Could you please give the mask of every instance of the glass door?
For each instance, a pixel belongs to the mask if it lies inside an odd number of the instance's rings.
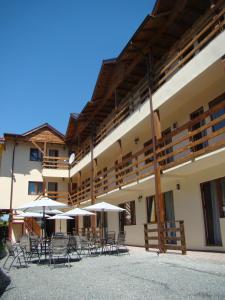
[[[207,182],[201,184],[202,198],[204,217],[205,226],[206,242],[207,245],[218,246],[222,246],[221,230],[220,225],[220,217],[223,217],[224,215],[225,191],[225,182],[224,178],[217,179]]]

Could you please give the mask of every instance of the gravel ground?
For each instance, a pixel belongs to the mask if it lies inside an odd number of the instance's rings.
[[[18,299],[77,299],[81,300],[90,299],[136,299],[134,300],[144,299],[225,299],[225,254],[220,254],[209,257],[207,254],[195,254],[190,252],[186,257],[179,254],[165,254],[158,256],[154,253],[144,251],[143,249],[131,248],[130,251],[131,255],[89,257],[72,263],[72,267],[65,267],[62,265],[57,265],[55,269],[51,268],[46,265],[42,265],[30,264],[29,268],[25,269],[18,269],[14,268],[10,271],[10,275],[13,280],[3,295],[1,299]]]

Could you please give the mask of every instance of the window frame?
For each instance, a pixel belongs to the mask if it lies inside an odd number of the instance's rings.
[[[44,188],[43,182],[39,181],[28,181],[28,195],[38,195],[43,192],[43,188]],[[29,190],[31,190],[31,184],[34,184],[34,190],[36,191],[32,192]]]

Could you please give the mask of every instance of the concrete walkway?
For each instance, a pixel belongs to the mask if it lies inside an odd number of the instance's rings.
[[[144,249],[131,247],[130,250],[131,255],[89,257],[85,258],[78,262],[73,262],[71,268],[62,266],[58,266],[54,269],[44,265],[39,265],[31,264],[28,269],[19,269],[13,268],[10,274],[12,279],[12,283],[2,297],[3,300],[24,299],[95,299],[163,299],[225,299],[225,254],[221,254],[196,252],[190,252],[185,256],[178,254],[164,254],[157,256],[157,253],[145,252]]]

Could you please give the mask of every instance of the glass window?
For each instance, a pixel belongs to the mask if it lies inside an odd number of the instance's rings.
[[[150,196],[146,197],[147,214],[147,223],[154,223],[156,222],[156,218],[155,203],[155,197],[153,196]]]
[[[29,181],[28,190],[28,194],[31,195],[37,195],[42,193],[43,191],[43,182],[33,182]]]
[[[118,205],[121,207],[125,209],[125,211],[121,212],[120,215],[120,223],[122,223],[124,227],[124,225],[136,225],[136,219],[135,206],[135,202],[134,200]]]
[[[209,108],[211,108],[217,105],[218,105],[224,101],[225,97],[224,93],[223,95],[222,95],[215,99],[210,102],[209,103]],[[211,120],[214,120],[225,114],[225,109],[224,107],[211,114]],[[225,120],[223,120],[212,126],[212,128],[214,132],[220,129],[225,127]]]
[[[31,148],[30,151],[30,161],[42,161],[42,153],[38,150],[40,149],[35,148]]]
[[[83,216],[83,227],[86,228],[90,228],[91,226],[91,216]]]
[[[153,152],[152,139],[150,140],[145,142],[144,144],[144,148],[148,147],[149,146],[150,146],[149,149],[144,152],[144,156],[149,156],[151,157],[146,158],[145,163],[145,164],[149,164],[149,163],[153,162],[154,159],[153,156],[150,156]]]
[[[99,227],[101,227],[101,223],[102,219],[101,221],[102,216],[102,212],[97,212],[97,227],[101,228]],[[108,227],[107,222],[107,212],[104,212],[104,218],[103,216],[104,220],[103,219],[104,225],[103,223],[104,227]]]

